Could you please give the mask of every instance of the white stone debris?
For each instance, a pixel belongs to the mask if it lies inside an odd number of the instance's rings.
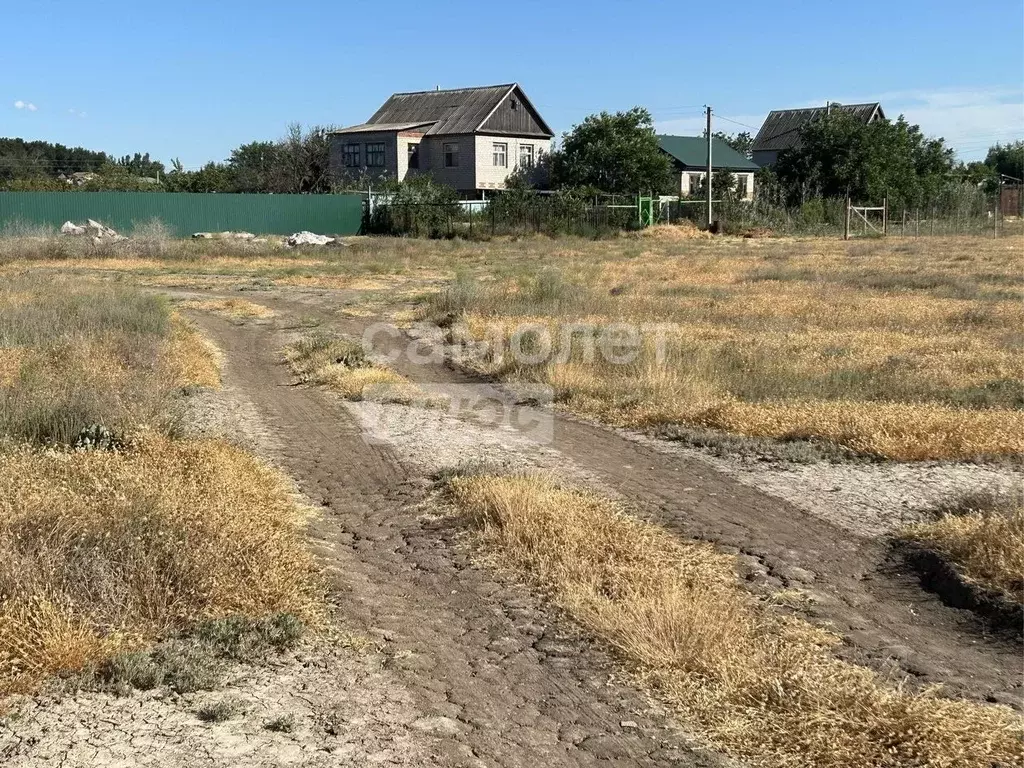
[[[126,239],[113,229],[101,223],[88,218],[85,224],[76,224],[71,221],[66,221],[62,226],[60,230],[62,234],[74,236],[83,236],[87,235],[91,237],[95,243],[108,242],[118,242]]]
[[[192,239],[235,239],[251,241],[256,239],[256,235],[248,232],[241,232],[225,231],[220,233],[202,232],[197,232],[192,235]]]
[[[93,238],[94,242],[112,241],[117,242],[126,239],[113,229],[94,220],[88,219],[86,225],[86,229]]]
[[[301,245],[324,245],[335,242],[335,238],[320,235],[307,231],[303,231],[294,234],[287,238],[286,242],[288,246],[293,247]]]
[[[60,233],[68,235],[82,235],[86,234],[86,228],[82,226],[77,225],[70,221],[66,221],[60,229]]]

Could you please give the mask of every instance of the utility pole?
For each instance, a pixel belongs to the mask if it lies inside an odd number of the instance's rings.
[[[706,189],[707,225],[709,229],[712,227],[712,129],[712,106],[706,106],[707,126],[706,130],[707,146]]]

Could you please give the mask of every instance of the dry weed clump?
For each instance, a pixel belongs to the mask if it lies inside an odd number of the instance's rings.
[[[117,286],[44,279],[37,275],[21,275],[6,281],[0,291],[0,437],[33,443],[73,444],[83,428],[100,424],[122,438],[146,426],[168,431],[177,425],[179,393],[188,386],[219,386],[219,369],[212,350],[162,299]]]
[[[285,357],[294,371],[304,382],[327,386],[347,399],[355,401],[366,400],[408,404],[416,401],[429,400],[424,392],[409,380],[392,370],[369,359],[361,343],[324,333],[315,333],[303,337],[286,348]]]
[[[265,319],[275,316],[275,312],[267,307],[245,299],[232,298],[228,299],[208,299],[188,300],[180,302],[178,306],[184,309],[196,309],[210,312],[229,319]]]
[[[234,615],[259,616],[285,611],[307,619],[316,619],[316,581],[302,531],[303,516],[294,503],[287,480],[240,449],[218,440],[176,440],[148,434],[124,451],[42,451],[26,448],[0,453],[0,694],[30,690],[47,676],[72,671],[205,620]]]
[[[912,525],[902,533],[904,537],[937,551],[956,565],[964,577],[988,589],[1000,592],[1018,603],[1024,603],[1024,505],[1019,498],[1011,499],[1006,498],[993,503],[974,503],[969,499],[942,513],[936,521]]]
[[[1007,708],[944,699],[930,693],[911,693],[889,685],[869,670],[837,660],[830,650],[840,640],[803,622],[774,612],[738,586],[731,559],[703,543],[679,541],[658,527],[626,515],[612,503],[585,492],[562,488],[539,476],[478,476],[454,477],[449,483],[455,506],[476,526],[500,563],[524,572],[588,629],[615,647],[640,677],[707,735],[712,744],[753,764],[823,768],[857,766],[990,766],[1018,764],[1024,736],[1019,719]]]

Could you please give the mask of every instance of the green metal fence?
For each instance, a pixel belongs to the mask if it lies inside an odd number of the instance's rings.
[[[0,228],[16,222],[59,227],[66,221],[81,223],[90,218],[129,234],[136,226],[157,218],[176,236],[187,236],[200,231],[246,231],[258,234],[287,234],[304,230],[333,235],[353,235],[360,231],[362,220],[362,198],[358,195],[264,195],[250,194],[131,192],[0,192]]]

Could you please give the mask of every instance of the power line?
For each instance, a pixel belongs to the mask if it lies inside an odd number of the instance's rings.
[[[731,123],[747,128],[756,132],[760,130],[758,127],[752,126],[721,115],[717,113],[716,117],[720,120],[724,120]]]

